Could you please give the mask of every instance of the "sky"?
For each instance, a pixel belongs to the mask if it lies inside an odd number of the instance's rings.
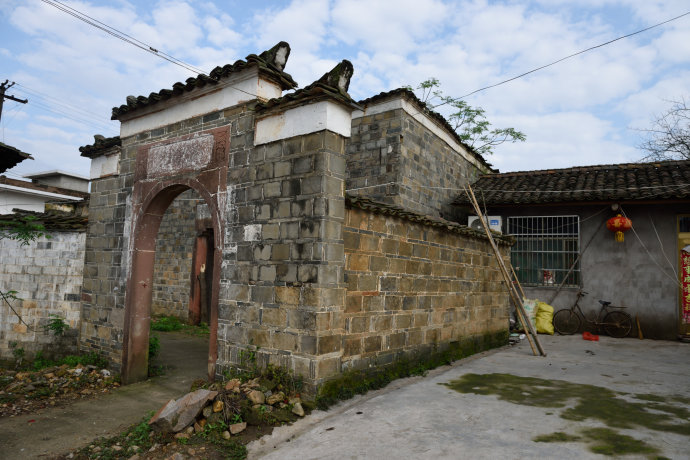
[[[531,1],[355,0],[295,0],[291,1],[189,0],[156,1],[150,0],[76,1],[60,0],[67,5],[205,72],[287,40],[292,50],[285,70],[304,88],[344,58],[355,65],[349,93],[356,101],[406,85],[414,86],[431,77],[438,78],[445,95],[460,96],[510,78],[582,50],[653,25],[690,11],[688,0],[539,0]],[[468,104],[483,108],[489,121],[497,128],[512,127],[526,133],[525,143],[499,145],[486,160],[503,172],[640,161],[645,153],[637,148],[653,119],[670,107],[669,101],[690,96],[690,15],[661,26],[594,50],[503,85],[466,97]],[[39,0],[0,0],[0,79],[17,82],[7,93],[29,101],[26,105],[6,100],[0,123],[0,141],[35,156],[6,173],[11,177],[57,169],[88,176],[90,161],[79,155],[79,146],[93,143],[93,134],[119,135],[119,122],[110,120],[112,107],[124,104],[127,95],[147,95],[195,75],[191,72],[115,38]]]

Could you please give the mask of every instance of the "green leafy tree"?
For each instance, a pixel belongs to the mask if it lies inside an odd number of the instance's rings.
[[[37,222],[36,216],[24,216],[17,218],[4,221],[0,221],[0,240],[7,239],[19,241],[22,246],[28,245],[40,237],[45,235],[45,227]]]
[[[673,160],[690,160],[690,107],[684,97],[679,100],[670,100],[671,106],[666,112],[654,118],[650,128],[639,130],[646,134],[646,138],[638,147],[647,153],[642,160],[654,161]]]
[[[525,141],[526,137],[523,133],[513,128],[493,128],[491,124],[486,118],[484,109],[477,107],[473,107],[462,99],[445,95],[440,88],[440,82],[435,78],[431,78],[419,84],[417,88],[405,87],[420,94],[420,99],[430,111],[445,105],[450,107],[452,111],[446,118],[455,131],[463,141],[481,155],[492,154],[495,147],[506,142],[512,143]]]

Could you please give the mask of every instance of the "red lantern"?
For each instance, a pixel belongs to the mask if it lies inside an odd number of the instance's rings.
[[[608,230],[615,232],[615,242],[624,242],[624,232],[629,230],[632,228],[632,224],[631,220],[626,217],[624,217],[620,214],[616,215],[618,216],[612,218],[607,221],[606,225]]]

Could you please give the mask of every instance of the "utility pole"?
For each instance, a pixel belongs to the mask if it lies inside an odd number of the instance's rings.
[[[26,99],[20,99],[15,97],[11,95],[5,95],[6,90],[12,87],[16,82],[12,82],[8,86],[9,80],[5,80],[5,82],[0,85],[0,119],[1,119],[4,100],[7,99],[15,101],[24,104],[25,104],[29,101]]]

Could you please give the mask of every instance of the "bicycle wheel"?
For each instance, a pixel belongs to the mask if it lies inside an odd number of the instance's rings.
[[[621,311],[609,311],[603,318],[603,323],[602,325],[605,332],[610,336],[616,338],[623,338],[629,335],[632,328],[632,319],[630,315]]]
[[[553,324],[556,331],[562,335],[571,335],[575,333],[580,329],[581,321],[580,317],[573,310],[565,309],[557,312],[553,318]]]

